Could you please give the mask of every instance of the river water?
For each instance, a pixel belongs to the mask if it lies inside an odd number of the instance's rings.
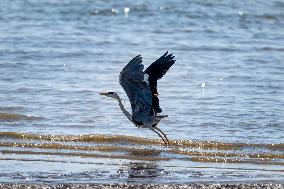
[[[0,6],[0,182],[65,183],[106,183],[113,182],[168,183],[216,182],[248,182],[263,181],[284,182],[284,46],[284,2],[279,0],[233,1],[191,1],[181,0],[149,1],[145,0],[137,1],[45,0],[41,1],[31,0],[1,0]],[[161,107],[169,117],[161,121],[160,127],[167,135],[172,145],[166,148],[157,135],[148,129],[139,129],[133,126],[122,113],[117,102],[99,95],[99,92],[115,91],[123,98],[126,107],[130,110],[128,99],[118,81],[119,71],[135,56],[141,53],[145,67],[149,65],[167,51],[174,54],[176,62],[160,82],[158,87]]]

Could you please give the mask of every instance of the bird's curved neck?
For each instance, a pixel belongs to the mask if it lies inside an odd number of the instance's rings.
[[[119,103],[119,105],[122,111],[131,122],[132,122],[132,116],[125,108],[122,102],[120,97],[117,99]]]

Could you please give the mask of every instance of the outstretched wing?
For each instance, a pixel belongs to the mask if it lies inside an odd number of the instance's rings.
[[[171,54],[168,55],[168,50],[166,53],[149,66],[145,71],[145,73],[149,75],[148,79],[150,88],[152,93],[152,104],[153,108],[156,113],[161,113],[162,111],[162,110],[159,106],[158,92],[157,89],[157,80],[161,79],[166,73],[173,64],[175,63],[174,56]]]
[[[120,73],[120,83],[123,88],[127,94],[128,97],[130,101],[132,109],[132,117],[134,122],[142,122],[143,124],[143,120],[154,114],[152,107],[152,94],[149,85],[143,80],[144,76],[144,75],[143,71],[144,67],[142,63],[142,57],[139,55],[135,57],[124,67]]]

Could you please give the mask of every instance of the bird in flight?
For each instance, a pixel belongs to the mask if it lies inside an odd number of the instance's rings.
[[[105,92],[100,94],[117,100],[122,111],[126,116],[136,127],[141,128],[148,128],[157,134],[163,140],[166,145],[170,145],[169,141],[166,135],[161,130],[157,125],[163,118],[167,117],[167,115],[159,115],[163,111],[159,105],[158,93],[157,88],[157,80],[161,79],[175,62],[173,55],[167,52],[154,62],[143,72],[144,66],[142,63],[142,59],[141,54],[135,57],[124,67],[120,73],[119,80],[120,84],[126,92],[131,104],[132,114],[129,113],[124,107],[120,98],[117,93],[113,92]]]

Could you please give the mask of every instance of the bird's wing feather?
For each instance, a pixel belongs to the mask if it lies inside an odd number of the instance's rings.
[[[132,109],[132,114],[133,120],[139,122],[143,122],[143,118],[144,119],[154,114],[152,107],[152,94],[149,86],[144,80],[143,81],[144,75],[143,71],[144,67],[142,63],[142,57],[139,55],[135,57],[124,67],[120,73],[120,83],[123,88],[127,94],[128,97],[130,101]]]
[[[166,73],[173,64],[175,63],[174,56],[171,55],[173,54],[168,54],[168,50],[166,53],[149,66],[145,71],[145,73],[149,75],[148,79],[150,88],[152,93],[152,100],[153,108],[157,113],[161,113],[161,110],[159,106],[159,100],[157,96],[158,96],[157,85],[157,80],[161,79]]]

